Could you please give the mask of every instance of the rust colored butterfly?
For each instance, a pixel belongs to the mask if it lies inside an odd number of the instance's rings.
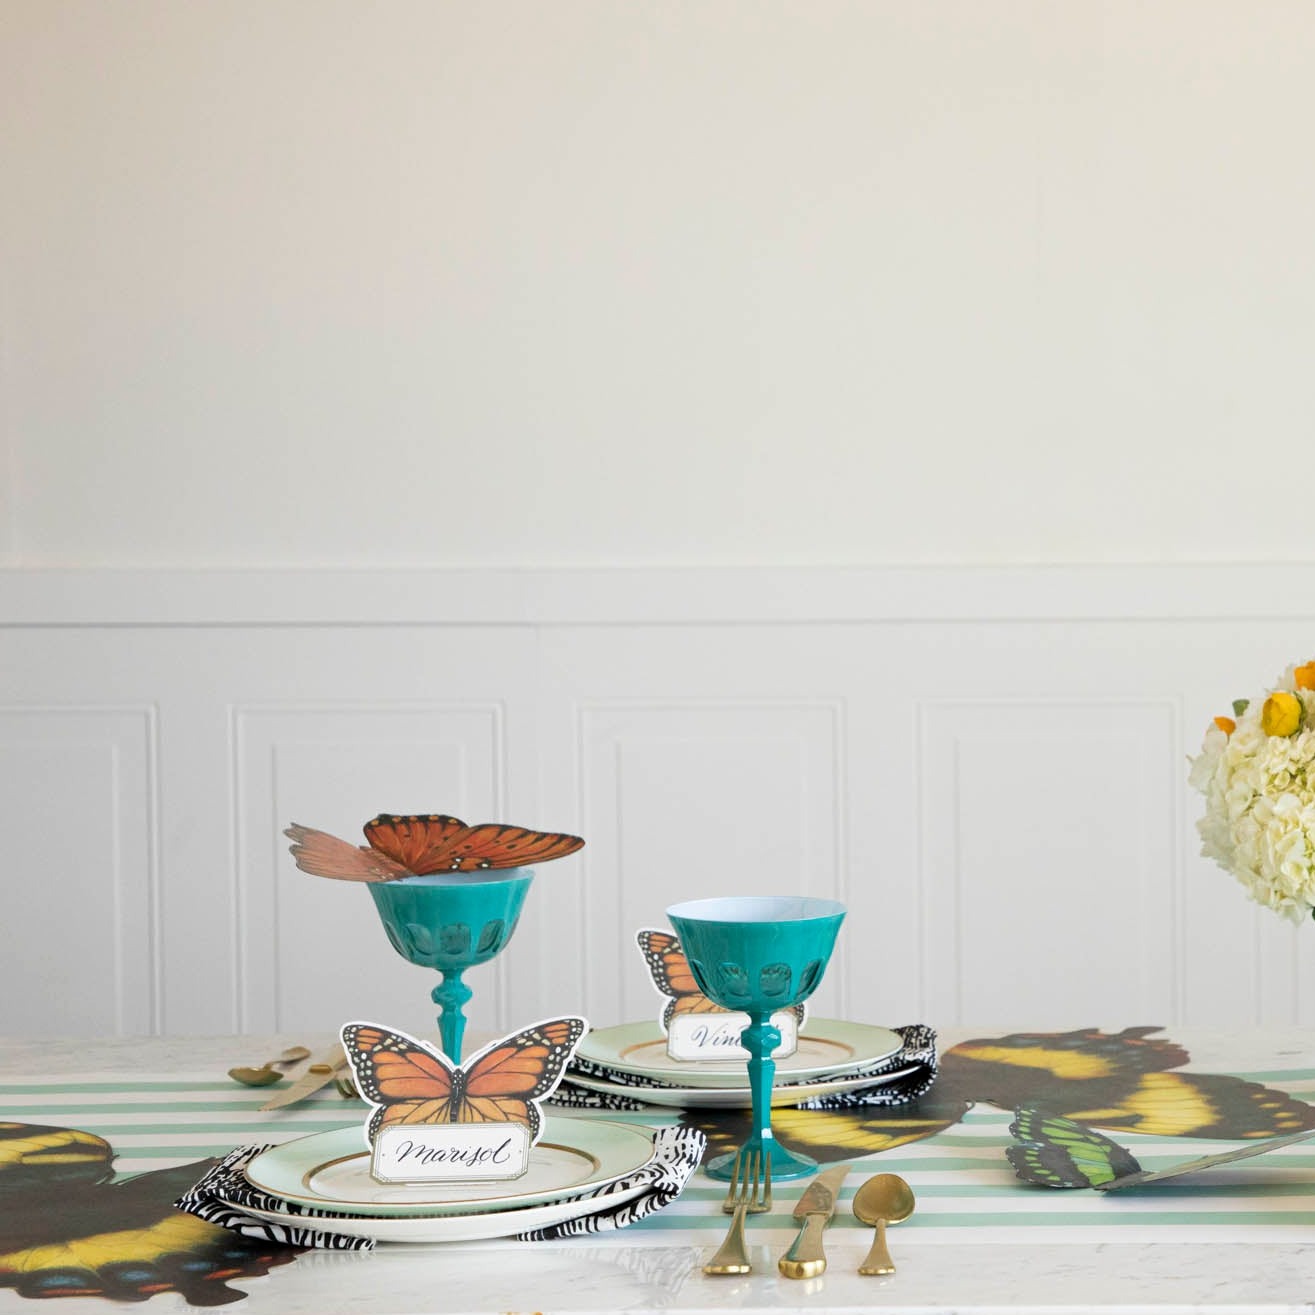
[[[654,929],[642,929],[635,934],[653,981],[659,992],[668,997],[662,1017],[662,1026],[667,1029],[674,1015],[729,1012],[709,999],[700,991],[678,938],[670,932]],[[791,1010],[801,1025],[805,1015],[804,1005],[794,1005]]]
[[[493,822],[471,826],[447,815],[379,815],[364,826],[368,846],[357,846],[329,834],[294,823],[283,833],[294,842],[290,849],[301,871],[337,879],[371,882],[396,880],[411,876],[453,871],[503,870],[547,862],[574,853],[584,845],[583,838],[565,833],[547,833]]]
[[[367,1128],[371,1143],[381,1128],[395,1125],[513,1121],[529,1125],[531,1141],[537,1140],[542,1122],[539,1102],[554,1090],[587,1026],[583,1018],[566,1017],[543,1021],[491,1044],[462,1065],[454,1065],[444,1055],[405,1034],[371,1023],[345,1024],[340,1035],[361,1095],[377,1107]]]

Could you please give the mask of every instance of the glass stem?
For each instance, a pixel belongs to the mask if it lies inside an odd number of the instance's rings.
[[[749,1053],[747,1065],[751,1091],[754,1132],[753,1139],[761,1143],[765,1154],[771,1155],[773,1139],[771,1127],[771,1094],[774,1082],[775,1062],[771,1057],[781,1041],[781,1032],[770,1022],[770,1014],[754,1014],[750,1025],[741,1032],[741,1043]]]
[[[442,1009],[438,1020],[443,1053],[455,1064],[460,1064],[466,1019],[463,1010],[464,1005],[472,998],[473,992],[462,979],[462,969],[442,971],[442,981],[431,991],[431,999]]]

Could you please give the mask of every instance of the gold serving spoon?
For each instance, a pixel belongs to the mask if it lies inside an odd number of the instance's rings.
[[[285,1076],[281,1069],[292,1066],[309,1057],[311,1051],[301,1046],[295,1046],[287,1049],[279,1056],[258,1067],[236,1067],[228,1069],[228,1076],[241,1084],[256,1087],[271,1085]]]
[[[853,1211],[859,1221],[876,1229],[873,1243],[868,1255],[858,1269],[859,1275],[878,1275],[893,1274],[896,1270],[886,1245],[885,1229],[886,1223],[895,1224],[909,1217],[915,1209],[915,1197],[909,1185],[898,1175],[883,1172],[868,1179],[858,1188],[853,1201]]]

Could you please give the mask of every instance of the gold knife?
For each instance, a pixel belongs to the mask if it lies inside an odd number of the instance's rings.
[[[823,1248],[823,1230],[834,1214],[841,1184],[849,1170],[849,1165],[838,1165],[820,1173],[809,1185],[794,1208],[793,1216],[801,1226],[795,1241],[777,1263],[782,1276],[794,1279],[815,1277],[825,1272],[827,1263]]]
[[[280,1091],[260,1108],[262,1112],[277,1109],[296,1103],[334,1081],[335,1075],[347,1065],[347,1056],[339,1042],[315,1059],[303,1075],[289,1087]]]

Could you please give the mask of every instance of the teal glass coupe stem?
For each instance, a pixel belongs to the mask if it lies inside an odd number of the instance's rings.
[[[752,1022],[741,1033],[741,1043],[749,1053],[747,1068],[751,1091],[753,1130],[748,1143],[749,1149],[759,1149],[773,1160],[773,1174],[777,1176],[775,1162],[781,1149],[775,1141],[771,1127],[771,1098],[776,1066],[772,1054],[781,1041],[781,1032],[770,1022],[770,1015],[752,1015]]]
[[[462,1059],[464,1033],[467,1021],[464,1012],[464,1006],[472,998],[473,992],[462,978],[462,969],[442,971],[442,981],[431,991],[431,999],[441,1008],[438,1020],[442,1051],[455,1064],[460,1064]]]

